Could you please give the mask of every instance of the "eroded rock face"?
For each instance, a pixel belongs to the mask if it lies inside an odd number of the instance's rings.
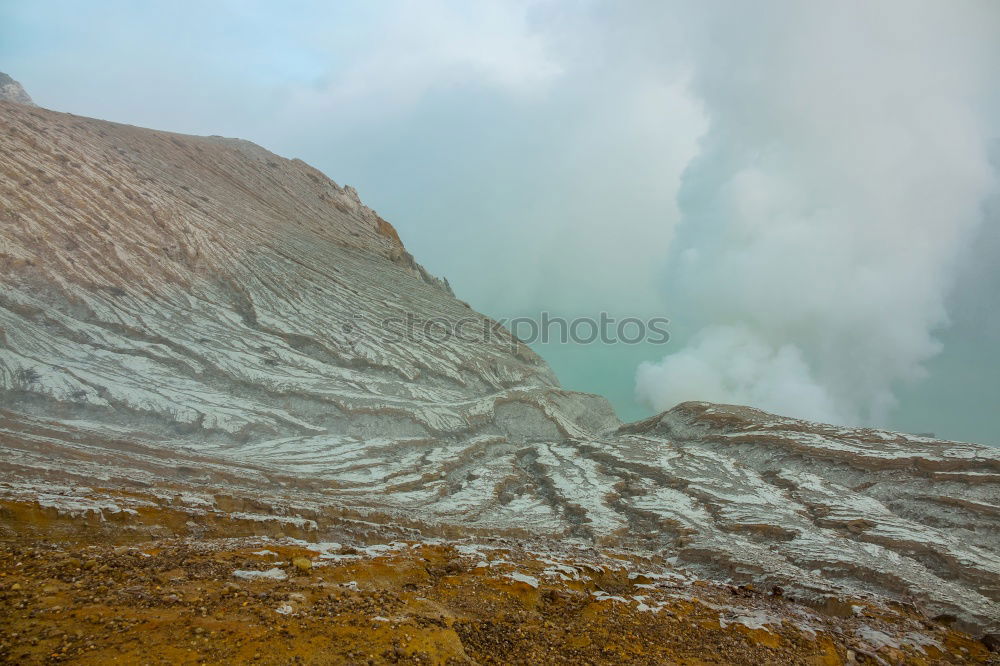
[[[0,101],[4,101],[33,106],[34,104],[32,100],[21,85],[7,74],[0,72]]]
[[[73,515],[107,528],[150,529],[151,506],[188,516],[156,527],[194,535],[222,514],[242,525],[279,518],[281,533],[320,537],[333,515],[432,534],[502,534],[579,544],[598,543],[671,558],[708,576],[777,586],[797,595],[873,593],[920,602],[931,614],[948,613],[979,629],[997,626],[1000,591],[1000,456],[995,449],[870,430],[846,429],[787,419],[740,407],[688,403],[647,421],[622,426],[604,399],[563,390],[538,356],[456,298],[407,254],[391,225],[361,203],[353,188],[341,187],[301,161],[284,159],[245,141],[158,132],[0,102],[0,486],[10,530],[31,529],[32,515],[11,507],[33,503],[44,516]],[[433,318],[463,325],[463,335],[446,337],[422,325]]]

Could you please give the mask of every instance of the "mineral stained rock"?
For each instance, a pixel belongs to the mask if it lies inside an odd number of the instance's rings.
[[[350,520],[412,537],[487,535],[577,547],[616,548],[661,559],[702,576],[804,598],[871,594],[916,604],[929,616],[950,615],[974,632],[997,631],[1000,615],[1000,454],[987,447],[867,429],[842,428],[785,418],[738,406],[686,403],[644,422],[622,425],[604,398],[563,390],[544,362],[490,319],[473,311],[407,253],[394,229],[347,188],[300,161],[285,159],[243,140],[162,133],[0,100],[0,523],[5,535],[38,536],[77,529],[106,534],[190,536],[239,533],[322,541],[335,524]]]

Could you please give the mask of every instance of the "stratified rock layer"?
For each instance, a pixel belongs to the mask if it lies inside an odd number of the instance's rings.
[[[604,399],[563,390],[538,356],[456,298],[407,254],[391,225],[361,203],[352,188],[339,186],[301,161],[283,159],[245,141],[163,133],[0,102],[0,490],[7,529],[30,533],[69,517],[99,529],[197,534],[225,522],[313,538],[346,518],[435,534],[502,534],[579,544],[598,543],[666,557],[709,577],[776,584],[805,596],[871,592],[919,602],[930,614],[949,613],[978,630],[997,626],[1000,591],[1000,456],[995,449],[872,430],[839,428],[783,418],[740,407],[687,403],[645,422],[622,426]],[[460,335],[443,335],[443,324],[463,322]],[[155,525],[167,509],[179,518]]]

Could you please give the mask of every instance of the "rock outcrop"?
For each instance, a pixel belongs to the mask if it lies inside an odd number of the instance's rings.
[[[33,106],[34,104],[32,100],[20,83],[13,79],[7,74],[0,72],[0,101],[4,101]]]
[[[82,517],[103,529],[153,530],[150,516],[181,515],[164,522],[173,534],[199,534],[222,514],[241,523],[277,521],[282,533],[322,539],[325,524],[344,517],[431,534],[490,534],[585,545],[600,544],[660,556],[717,579],[778,586],[799,597],[872,593],[917,603],[929,613],[953,615],[971,629],[996,629],[1000,612],[1000,454],[991,448],[873,430],[840,428],[788,419],[741,407],[688,403],[646,421],[623,426],[603,398],[562,390],[545,362],[486,317],[473,311],[412,259],[389,223],[361,203],[353,188],[341,187],[301,161],[284,159],[244,140],[176,135],[0,102],[0,491],[9,530],[32,530],[32,515]]]

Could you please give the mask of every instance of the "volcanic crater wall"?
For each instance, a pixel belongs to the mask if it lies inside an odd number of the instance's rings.
[[[603,398],[563,390],[543,360],[507,335],[484,341],[411,339],[387,333],[385,322],[403,318],[491,321],[472,310],[407,254],[392,226],[361,202],[353,188],[340,186],[301,161],[282,158],[246,141],[156,132],[0,100],[0,495],[59,510],[90,505],[102,518],[135,509],[125,495],[93,505],[98,489],[128,489],[182,511],[226,510],[224,498],[251,497],[261,514],[278,505],[304,534],[317,528],[315,517],[331,507],[379,520],[619,546],[661,555],[721,578],[777,584],[815,596],[842,590],[911,599],[977,627],[996,627],[1000,594],[1000,458],[995,449],[867,429],[850,429],[792,420],[741,407],[689,402],[649,420],[623,426]]]

